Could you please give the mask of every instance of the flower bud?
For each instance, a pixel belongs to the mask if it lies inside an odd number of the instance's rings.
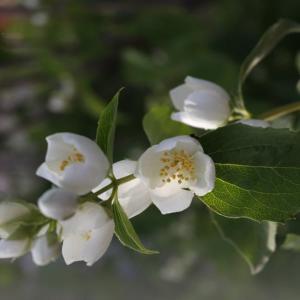
[[[224,125],[225,125],[231,113],[229,101],[230,97],[224,89],[216,84],[205,80],[197,79],[189,76],[185,78],[185,83],[175,88],[170,91],[170,96],[174,106],[179,112],[171,114],[171,118],[175,120],[196,128],[211,129],[215,129]]]

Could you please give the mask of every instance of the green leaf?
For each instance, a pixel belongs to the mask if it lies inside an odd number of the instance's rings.
[[[118,105],[119,99],[119,95],[122,89],[120,89],[114,96],[112,99],[100,114],[98,122],[96,137],[96,142],[107,156],[112,164],[113,161],[113,147],[114,143],[115,133],[117,118]]]
[[[171,106],[165,104],[161,104],[153,106],[151,110],[146,114],[144,118],[143,123],[144,130],[151,144],[156,144],[160,142],[164,139],[180,135],[190,135],[194,131],[189,127],[181,123],[173,121],[170,117],[172,112]]]
[[[139,238],[134,228],[123,209],[119,202],[117,198],[115,198],[112,204],[112,208],[115,225],[115,233],[116,235],[123,245],[143,254],[156,254],[159,252],[145,248]]]
[[[243,105],[243,94],[242,90],[244,82],[254,68],[272,51],[283,38],[290,34],[295,33],[300,33],[300,24],[290,20],[281,19],[267,30],[254,48],[246,58],[241,66],[238,84],[238,97],[237,101],[240,101],[240,103],[236,103]]]
[[[276,249],[276,241],[277,223],[271,222],[264,222],[260,223],[245,219],[236,219],[228,218],[212,213],[211,215],[213,222],[223,239],[234,247],[234,248],[243,258],[249,266],[252,274],[256,274],[263,270],[264,267],[272,254]]]
[[[230,217],[244,217],[260,221],[265,220],[280,222],[293,218],[300,210],[300,133],[290,131],[286,129],[260,128],[234,124],[217,130],[200,137],[200,141],[206,153],[212,157],[216,166],[216,181],[214,191],[201,198],[204,203],[219,214]]]

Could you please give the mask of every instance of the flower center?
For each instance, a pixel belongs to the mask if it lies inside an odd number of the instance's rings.
[[[85,158],[83,154],[78,151],[75,147],[72,147],[72,151],[66,158],[62,160],[59,167],[60,171],[64,171],[66,167],[70,166],[71,164],[78,163],[83,163],[85,162]]]
[[[179,185],[185,182],[192,181],[196,179],[195,172],[195,168],[193,156],[189,154],[183,150],[178,151],[176,150],[172,150],[164,152],[160,160],[163,166],[160,170],[160,177],[163,183],[169,183],[172,181],[177,181]]]
[[[82,234],[82,238],[87,241],[91,239],[91,230],[89,230],[87,231]]]

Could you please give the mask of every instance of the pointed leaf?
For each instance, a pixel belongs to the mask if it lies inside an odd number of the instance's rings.
[[[284,222],[297,214],[300,210],[300,132],[293,132],[286,129],[260,128],[241,125],[231,125],[209,133],[201,137],[200,141],[206,153],[211,156],[216,165],[216,183],[213,191],[201,198],[204,203],[219,214],[230,217],[244,217],[260,221],[265,220],[279,222]]]
[[[123,245],[143,254],[156,254],[159,252],[145,248],[139,238],[135,230],[123,209],[119,202],[117,198],[113,201],[112,206],[112,208],[115,225],[115,233],[116,235]]]
[[[107,156],[111,163],[113,160],[113,147],[114,143],[115,133],[117,118],[118,105],[119,99],[119,95],[122,89],[120,89],[114,96],[112,99],[103,110],[100,114],[98,122],[96,137],[96,142]]]

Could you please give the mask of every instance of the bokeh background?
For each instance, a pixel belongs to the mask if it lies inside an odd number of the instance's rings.
[[[45,137],[53,132],[70,131],[94,138],[98,114],[105,104],[120,87],[126,87],[121,97],[116,142],[116,159],[130,158],[135,159],[149,144],[141,126],[143,117],[149,109],[158,109],[169,104],[168,91],[183,81],[186,74],[214,81],[223,86],[230,92],[235,88],[240,64],[267,28],[281,17],[300,21],[300,1],[296,0],[193,0],[161,1],[31,0],[0,0],[0,190],[3,196],[17,197],[33,202],[50,185],[35,175],[35,170],[43,160],[46,148]],[[66,267],[62,260],[42,268],[34,266],[29,255],[14,262],[4,261],[0,262],[0,298],[4,300],[51,299],[65,300],[122,299],[192,300],[197,299],[264,299],[281,300],[298,299],[300,291],[299,282],[300,254],[281,250],[277,251],[263,272],[255,276],[251,276],[247,265],[229,244],[223,241],[210,221],[207,209],[195,200],[190,209],[180,214],[161,216],[154,207],[134,219],[134,224],[146,245],[159,250],[161,254],[157,256],[142,256],[123,247],[115,240],[104,257],[90,269],[81,263]],[[248,81],[245,90],[247,105],[252,112],[259,113],[276,106],[299,100],[300,56],[300,36],[292,35],[284,40],[275,51],[257,68]]]

